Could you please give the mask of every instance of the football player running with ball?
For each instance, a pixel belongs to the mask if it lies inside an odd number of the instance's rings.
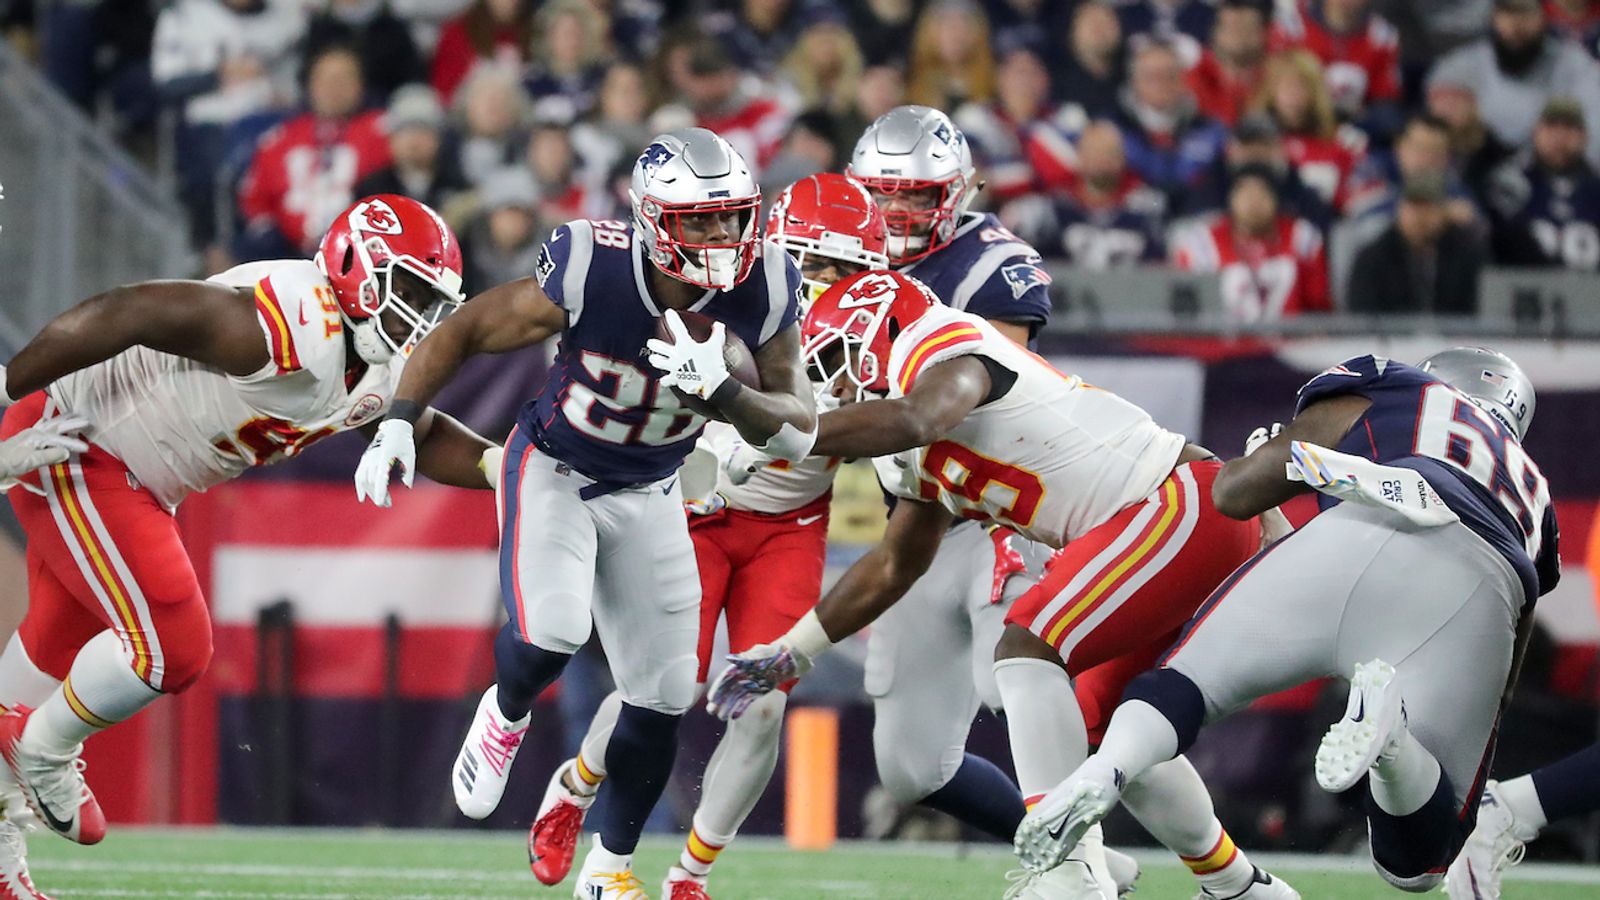
[[[733,427],[711,422],[700,444],[717,456],[715,493],[706,500],[691,498],[689,524],[702,587],[697,682],[703,686],[708,673],[718,618],[726,618],[730,647],[737,652],[778,638],[815,605],[822,589],[831,489],[839,458],[813,456],[799,463],[770,463],[734,482],[725,471],[752,456]],[[777,763],[788,684],[763,698],[727,729],[706,767],[697,811],[678,865],[670,869],[663,887],[664,900],[708,900],[706,881],[714,862],[731,841],[763,792]],[[884,217],[864,188],[844,175],[826,173],[805,178],[786,189],[773,205],[764,238],[795,257],[810,301],[846,275],[886,267]],[[529,836],[530,863],[537,878],[547,884],[559,883],[570,869],[581,823],[606,772],[607,746],[622,702],[617,692],[604,700],[577,755],[554,774]],[[818,406],[833,406],[831,395],[818,391]]]
[[[800,462],[815,438],[816,403],[800,362],[797,318],[801,279],[792,259],[757,236],[760,193],[744,161],[728,143],[707,129],[691,128],[660,135],[639,155],[631,179],[632,223],[575,220],[558,228],[543,246],[534,275],[488,290],[420,344],[357,475],[358,490],[387,505],[391,469],[411,480],[415,417],[472,354],[509,352],[561,335],[553,367],[543,390],[524,407],[507,445],[501,482],[501,588],[509,620],[494,643],[497,682],[484,693],[450,777],[458,806],[470,818],[484,818],[497,807],[536,699],[595,630],[608,653],[621,704],[600,765],[609,773],[607,811],[578,877],[575,894],[583,900],[638,900],[645,895],[630,862],[641,831],[672,770],[679,719],[695,700],[701,588],[677,474],[706,420],[678,399],[679,391],[713,407],[752,445],[777,458]],[[753,349],[761,390],[730,377],[723,351],[728,330]],[[718,320],[707,340],[692,340],[676,311],[691,310]],[[663,317],[677,339],[670,343],[655,337]]]
[[[1156,668],[1135,678],[1114,714],[1099,751],[1046,796],[1020,828],[1016,845],[1027,866],[1052,866],[1078,834],[1108,813],[1127,784],[1191,745],[1201,727],[1260,697],[1319,677],[1342,674],[1352,682],[1345,716],[1330,728],[1316,753],[1315,776],[1325,791],[1341,792],[1363,783],[1373,862],[1383,879],[1401,890],[1420,892],[1435,888],[1475,825],[1501,707],[1535,600],[1559,579],[1556,523],[1546,480],[1520,444],[1534,414],[1534,387],[1514,361],[1492,350],[1455,347],[1412,367],[1373,355],[1353,358],[1316,376],[1301,389],[1294,421],[1252,453],[1231,462],[1215,480],[1213,495],[1224,515],[1247,519],[1305,492],[1318,491],[1322,513],[1251,560],[1214,593]]]
[[[372,425],[390,403],[411,348],[461,302],[461,256],[455,237],[432,209],[402,196],[382,195],[361,200],[342,213],[323,239],[316,259],[246,263],[203,281],[153,281],[121,287],[90,298],[52,321],[0,373],[0,393],[10,405],[0,426],[0,456],[13,508],[27,536],[29,603],[26,616],[0,658],[0,750],[16,779],[0,779],[6,821],[0,832],[0,898],[32,897],[15,820],[26,801],[42,824],[75,842],[96,844],[106,832],[105,817],[84,779],[80,758],[83,740],[128,718],[160,696],[184,690],[204,673],[212,652],[210,619],[200,585],[179,535],[173,512],[186,496],[298,453],[329,434]],[[496,456],[494,446],[433,409],[418,414],[418,467],[431,477],[459,487],[491,488],[481,463]]]
[[[1211,508],[1208,485],[1222,466],[1208,452],[1159,427],[1138,407],[1054,369],[980,318],[940,305],[920,283],[900,273],[865,273],[838,283],[812,306],[805,323],[807,361],[819,368],[844,405],[821,417],[815,453],[876,459],[882,481],[900,497],[881,543],[850,568],[819,604],[778,641],[740,653],[712,685],[708,704],[718,715],[735,718],[774,687],[809,671],[818,655],[894,606],[927,570],[948,527],[958,518],[991,520],[1052,548],[1063,548],[1040,581],[1012,604],[994,658],[1022,792],[1039,796],[1088,752],[1089,735],[1069,678],[1077,677],[1089,711],[1111,708],[1127,680],[1156,658],[1213,588],[1261,543],[1256,523],[1230,521]],[[1251,865],[1216,820],[1205,788],[1186,761],[1174,761],[1136,790],[1130,808],[1159,840],[1194,863],[1204,894],[1214,897],[1296,898],[1294,890]],[[1090,900],[1112,889],[1093,838],[1075,852],[1078,865],[1020,874],[1008,897]]]

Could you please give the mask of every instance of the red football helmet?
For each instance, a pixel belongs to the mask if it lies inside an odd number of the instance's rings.
[[[358,354],[370,364],[382,364],[398,353],[405,357],[436,324],[462,303],[462,257],[457,239],[437,213],[426,205],[404,196],[385,194],[363,198],[339,215],[323,238],[314,260],[332,287]],[[434,297],[419,310],[394,291],[395,269],[403,269],[432,287]],[[391,311],[412,328],[408,337],[398,341],[384,329],[380,314]]]
[[[791,254],[800,268],[807,288],[806,301],[815,301],[832,283],[805,277],[806,256],[815,255],[852,267],[840,277],[862,270],[888,268],[886,255],[887,225],[883,213],[864,186],[847,176],[834,173],[823,173],[804,178],[785,189],[774,204],[768,218],[765,238]]]
[[[929,289],[913,277],[894,271],[868,271],[846,278],[831,287],[813,303],[803,322],[803,359],[818,373],[825,388],[831,389],[842,375],[855,385],[858,401],[870,394],[888,394],[890,353],[894,340],[938,302]]]

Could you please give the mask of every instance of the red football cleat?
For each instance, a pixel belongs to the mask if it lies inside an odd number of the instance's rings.
[[[34,710],[19,706],[0,716],[0,751],[22,790],[25,798],[41,823],[61,836],[80,844],[94,844],[103,839],[107,829],[104,814],[82,774],[85,765],[80,757],[81,745],[73,753],[62,756],[33,752],[22,747],[22,734]]]
[[[677,865],[670,869],[663,887],[663,900],[712,900],[705,889],[704,880],[697,878]]]
[[[537,879],[545,885],[557,885],[566,878],[572,868],[577,844],[587,810],[594,800],[593,795],[585,796],[575,793],[566,786],[563,778],[575,765],[570,760],[556,770],[548,787],[537,818],[530,829],[528,843],[530,868]]]

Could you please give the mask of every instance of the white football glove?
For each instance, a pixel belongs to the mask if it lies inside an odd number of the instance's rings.
[[[1280,434],[1283,429],[1282,423],[1274,423],[1269,426],[1259,426],[1246,439],[1243,456],[1247,457],[1251,455],[1263,445]]]
[[[730,376],[724,359],[725,328],[721,322],[714,323],[708,339],[700,343],[693,339],[677,312],[669,309],[664,313],[667,326],[674,339],[671,344],[656,337],[646,341],[649,363],[664,373],[659,380],[664,384],[706,401]]]
[[[721,462],[722,468],[730,483],[736,486],[745,484],[759,471],[772,463],[774,458],[736,437],[727,455]]]
[[[389,489],[391,472],[397,465],[400,469],[402,483],[408,488],[413,485],[416,465],[415,438],[413,424],[403,419],[386,419],[378,427],[375,437],[362,456],[355,474],[355,486],[359,502],[370,499],[374,505],[387,508],[393,505]]]
[[[1383,465],[1364,458],[1338,452],[1306,442],[1294,441],[1290,444],[1291,460],[1285,465],[1288,480],[1304,482],[1324,494],[1386,510],[1399,515],[1411,523],[1426,527],[1446,525],[1460,520],[1420,473],[1412,469]]]
[[[0,442],[0,493],[22,483],[16,479],[30,472],[67,461],[73,453],[87,452],[88,444],[74,434],[89,426],[87,419],[75,416],[64,416],[44,420]],[[30,486],[23,485],[30,490],[36,490]]]

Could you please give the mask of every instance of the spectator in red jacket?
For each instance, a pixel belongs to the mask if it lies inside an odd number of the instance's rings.
[[[1345,120],[1356,122],[1376,140],[1385,144],[1403,123],[1399,103],[1401,96],[1398,35],[1392,24],[1369,10],[1370,0],[1297,0],[1279,5],[1270,40],[1272,50],[1304,47],[1323,63],[1325,80],[1336,110]]]
[[[1364,137],[1357,129],[1340,127],[1317,58],[1304,49],[1276,53],[1267,61],[1265,77],[1254,101],[1254,108],[1271,116],[1280,130],[1288,160],[1298,171],[1300,179],[1341,215],[1346,214],[1351,200],[1357,191],[1355,175],[1365,154]]]
[[[1322,239],[1316,228],[1308,222],[1279,213],[1276,179],[1267,167],[1248,166],[1236,171],[1229,194],[1227,216],[1209,227],[1195,230],[1178,243],[1174,263],[1185,271],[1219,273],[1223,306],[1233,320],[1243,322],[1270,321],[1307,312],[1330,310],[1327,268]]]
[[[391,163],[390,150],[379,110],[362,111],[364,84],[359,55],[349,47],[329,46],[309,62],[306,83],[309,110],[264,135],[240,189],[239,204],[246,226],[236,243],[236,255],[243,260],[309,255],[322,233],[338,213],[352,202],[355,183]]]
[[[456,90],[475,65],[482,60],[509,62],[519,67],[526,62],[533,33],[533,2],[529,0],[476,0],[463,15],[446,23],[441,30],[434,56],[432,82],[442,101],[449,106]]]
[[[1262,78],[1267,39],[1267,17],[1264,7],[1251,0],[1225,0],[1219,6],[1209,48],[1203,51],[1198,61],[1186,72],[1186,80],[1196,98],[1200,111],[1231,126],[1235,124],[1257,90]]]

